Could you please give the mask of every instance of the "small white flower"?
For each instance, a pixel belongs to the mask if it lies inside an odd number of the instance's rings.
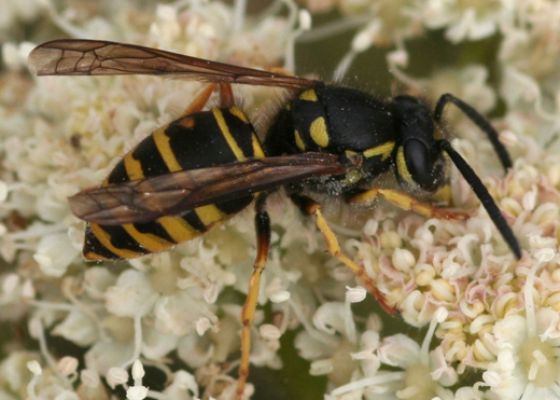
[[[533,296],[534,275],[539,266],[533,266],[524,286],[525,304],[525,317],[518,315],[510,315],[495,323],[492,334],[497,360],[489,365],[483,375],[484,382],[489,385],[491,392],[506,400],[519,398],[532,399],[552,398],[557,396],[560,391],[560,386],[557,382],[560,376],[560,361],[558,350],[560,343],[560,317],[556,311],[549,308],[535,308]]]
[[[268,340],[279,340],[282,334],[280,330],[275,325],[269,324],[263,324],[259,327],[259,331],[262,338]]]
[[[145,375],[145,371],[142,364],[139,360],[135,360],[132,366],[132,377],[135,382],[137,381],[140,383]]]
[[[310,368],[310,372],[309,370],[310,375],[315,376],[326,375],[330,373],[334,370],[333,360],[331,359],[323,359],[321,360],[317,360],[312,362]]]
[[[403,373],[401,383],[395,383],[401,387],[395,392],[398,399],[430,399],[436,396],[443,398],[450,398],[451,394],[447,387],[454,385],[458,379],[457,373],[446,361],[441,346],[430,352],[429,348],[436,326],[447,318],[447,311],[443,308],[439,308],[435,313],[425,337],[422,346],[403,334],[398,334],[384,338],[379,346],[378,353],[380,361],[384,364],[402,369]]]
[[[72,310],[61,323],[60,323],[53,329],[52,333],[62,337],[81,346],[88,346],[95,342],[98,338],[99,331],[93,320],[78,310]]]
[[[129,388],[128,388],[126,392],[126,396],[128,400],[142,400],[147,398],[148,394],[148,388],[144,386],[133,386]]]
[[[96,388],[100,386],[101,382],[99,375],[96,370],[89,369],[85,368],[87,369],[82,369],[80,372],[80,379],[82,383],[86,386],[90,388]]]
[[[78,253],[77,252],[70,243],[66,233],[59,233],[57,234],[47,235],[41,239],[37,247],[37,251],[34,256],[35,261],[38,263],[43,273],[49,276],[58,277],[62,276],[66,272],[67,268],[76,257]]]
[[[34,375],[39,376],[42,374],[42,370],[41,366],[38,361],[32,360],[34,361],[30,361],[27,363],[27,367]]]
[[[360,287],[356,287],[352,288],[347,286],[346,289],[346,302],[351,303],[358,303],[363,301],[366,297],[367,296],[367,292],[364,288]]]
[[[78,361],[75,357],[65,356],[60,359],[57,364],[57,368],[61,374],[62,373],[65,376],[70,376],[76,374],[78,366]]]
[[[187,393],[192,394],[196,399],[199,395],[199,391],[198,386],[195,379],[193,375],[188,372],[183,370],[178,370],[174,375],[173,380],[169,386],[165,389],[163,393],[169,396],[173,399],[180,399]]]
[[[106,378],[108,383],[110,387],[114,389],[116,386],[125,384],[128,380],[129,376],[127,371],[125,369],[116,367],[111,367],[107,372]]]
[[[147,277],[143,273],[133,270],[126,270],[118,278],[115,286],[110,287],[105,293],[107,310],[116,315],[129,317],[142,316],[149,312],[154,305],[158,297],[151,286]]]

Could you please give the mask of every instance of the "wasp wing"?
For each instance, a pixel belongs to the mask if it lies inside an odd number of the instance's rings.
[[[145,179],[87,189],[73,196],[69,200],[73,213],[83,220],[104,225],[115,225],[146,222],[168,215],[179,215],[202,205],[231,200],[261,191],[271,190],[288,183],[300,181],[312,176],[345,174],[346,168],[334,154],[308,152],[294,155],[273,157],[238,162],[211,167],[177,172]]]
[[[217,62],[207,60],[162,50],[136,45],[106,41],[77,39],[62,39],[44,43],[38,46],[30,53],[29,63],[38,75],[111,75],[134,74],[163,75],[180,75],[192,79],[214,82],[273,86],[296,89],[309,87],[314,85],[317,81]]]

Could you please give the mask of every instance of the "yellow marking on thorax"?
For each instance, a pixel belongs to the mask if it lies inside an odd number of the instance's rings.
[[[382,144],[368,149],[362,152],[365,158],[371,158],[377,156],[381,156],[382,160],[386,160],[391,154],[393,150],[395,145],[395,141],[389,141]]]
[[[214,108],[212,112],[220,130],[222,134],[228,145],[239,162],[246,159],[246,158],[243,152],[236,141],[232,135],[220,109]]]
[[[329,142],[329,138],[327,130],[326,125],[325,119],[322,117],[318,117],[311,123],[310,128],[310,135],[313,141],[319,146],[324,148],[328,146]]]
[[[153,136],[154,141],[157,149],[164,161],[168,169],[172,172],[182,171],[182,169],[175,156],[170,144],[170,139],[165,132],[168,126],[164,126],[154,131]]]
[[[91,231],[103,246],[117,256],[126,259],[138,257],[142,255],[141,253],[137,253],[131,250],[118,248],[112,244],[110,239],[110,235],[97,224],[92,223],[90,226]]]
[[[235,116],[242,121],[246,123],[249,123],[249,121],[246,115],[242,110],[235,106],[229,108],[229,112],[233,115]]]
[[[149,233],[145,233],[141,232],[136,228],[134,224],[123,224],[122,226],[125,231],[138,243],[143,247],[151,252],[160,252],[170,247],[175,244],[172,243],[159,237],[159,236]]]
[[[408,183],[414,183],[414,181],[408,169],[404,155],[404,149],[401,145],[398,149],[397,154],[397,168],[400,176]]]
[[[317,95],[314,89],[309,89],[307,90],[306,90],[299,95],[299,99],[313,102],[316,102],[318,99]]]
[[[296,129],[294,132],[295,143],[297,148],[302,151],[305,151],[305,144],[301,136],[299,131]]]
[[[206,227],[210,227],[213,224],[224,219],[224,218],[228,216],[221,211],[213,204],[207,205],[195,208],[194,211],[200,220]]]
[[[144,174],[142,168],[142,166],[140,162],[134,158],[132,152],[129,152],[124,158],[124,164],[126,172],[130,180],[138,180],[144,178]]]
[[[201,234],[197,231],[182,218],[178,217],[169,216],[165,216],[160,218],[156,220],[162,227],[176,242],[180,242],[189,240]]]

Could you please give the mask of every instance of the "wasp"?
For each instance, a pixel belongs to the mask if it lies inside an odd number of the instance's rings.
[[[351,203],[368,204],[377,198],[383,198],[402,208],[430,217],[464,218],[467,214],[438,207],[418,199],[420,194],[433,194],[446,183],[446,154],[468,183],[517,259],[521,259],[521,249],[515,236],[490,194],[475,172],[449,142],[442,121],[443,109],[451,102],[486,134],[505,170],[512,166],[510,156],[490,123],[471,106],[451,94],[441,96],[433,111],[417,97],[403,95],[384,100],[355,89],[305,78],[221,63],[136,45],[105,41],[77,39],[52,41],[39,45],[30,53],[30,65],[40,75],[113,75],[138,74],[178,76],[208,82],[180,118],[156,130],[119,161],[99,187],[84,190],[68,199],[73,213],[87,223],[83,256],[89,260],[109,260],[128,259],[164,250],[201,234],[254,202],[257,249],[247,297],[242,310],[241,355],[235,398],[241,399],[249,373],[251,326],[256,307],[261,274],[265,268],[270,242],[270,221],[266,208],[267,195],[282,187],[303,212],[313,217],[330,253],[355,274],[386,311],[394,312],[363,267],[344,254],[317,201],[312,200],[313,192],[342,197]],[[235,104],[232,84],[263,85],[291,90],[292,96],[277,114],[262,142],[245,112]],[[399,189],[376,186],[376,177],[392,171],[399,184]],[[219,92],[220,106],[204,110],[214,90]]]

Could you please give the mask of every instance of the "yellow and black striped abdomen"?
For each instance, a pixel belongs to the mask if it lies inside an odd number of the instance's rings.
[[[263,158],[265,154],[252,126],[243,112],[237,106],[227,109],[215,109],[186,116],[158,129],[141,142],[116,165],[103,184],[115,184],[185,170],[201,168],[253,158]],[[88,224],[83,252],[85,258],[93,260],[134,258],[146,254],[165,250],[177,243],[191,239],[206,231],[213,225],[240,211],[253,200],[253,196],[246,196],[234,200],[198,207],[181,215],[160,217],[152,222],[107,226],[109,225]]]

